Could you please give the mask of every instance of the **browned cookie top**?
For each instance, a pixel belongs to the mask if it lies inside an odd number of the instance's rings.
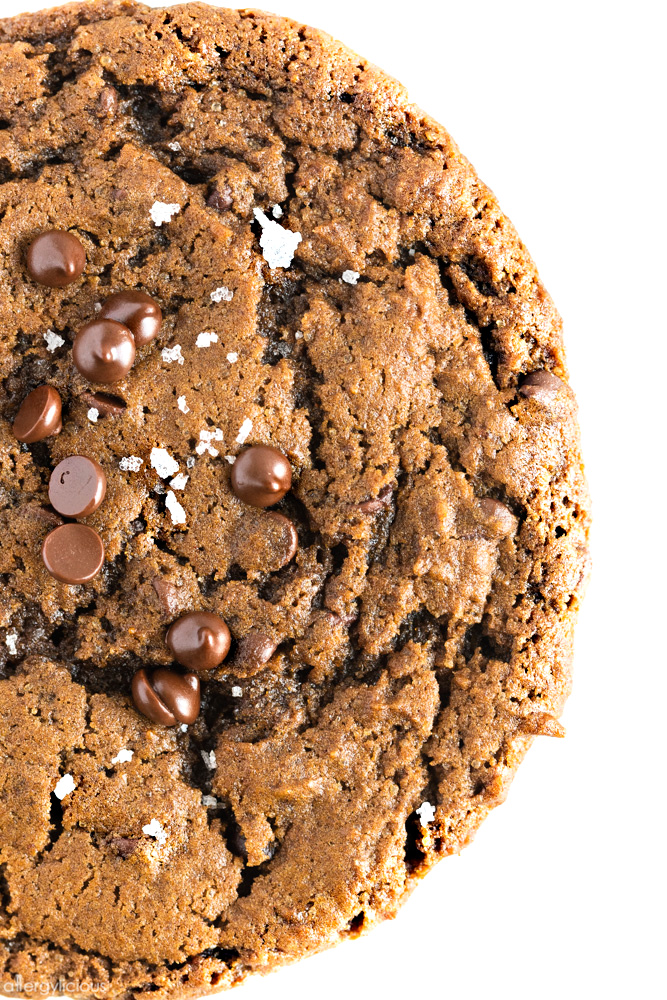
[[[557,314],[511,224],[442,128],[409,103],[401,86],[321,33],[269,15],[188,5],[164,10],[108,0],[0,21],[0,837],[0,956],[5,977],[95,984],[106,998],[147,989],[198,994],[298,957],[392,914],[415,882],[440,856],[460,849],[505,792],[531,736],[563,734],[556,717],[568,690],[573,624],[586,572],[587,499]],[[49,503],[53,469],[73,456],[93,460],[83,500],[64,481],[51,490],[66,511],[98,504],[75,523]],[[64,546],[78,539],[92,558],[103,544],[104,564],[88,583],[63,583],[48,571],[47,556],[72,576]],[[110,382],[96,359],[109,336],[121,353]],[[41,242],[27,259],[33,240],[55,230],[72,234],[84,250]],[[169,634],[169,626],[194,610],[212,615]],[[163,315],[142,298],[105,300],[127,290],[152,297]],[[134,708],[131,683],[138,699],[168,726]],[[276,449],[238,462],[252,444]],[[169,681],[175,655],[181,664],[177,691]],[[182,672],[205,660],[205,674]]]

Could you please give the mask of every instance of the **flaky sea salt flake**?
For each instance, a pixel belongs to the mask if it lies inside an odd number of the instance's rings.
[[[240,686],[232,686],[231,690],[231,694],[233,698],[238,698],[242,697],[243,691]]]
[[[184,489],[189,479],[189,476],[181,472],[172,479],[170,481],[170,485],[173,489],[182,490]]]
[[[56,784],[54,789],[54,793],[57,798],[61,800],[67,795],[71,793],[76,787],[73,776],[68,773],[63,775]]]
[[[234,295],[234,291],[223,285],[216,288],[210,294],[211,301],[215,303],[219,303],[223,301],[228,302],[232,301]]]
[[[143,459],[137,456],[132,455],[121,458],[119,462],[119,468],[123,471],[138,471],[143,463]]]
[[[87,417],[90,422],[95,423],[97,422],[99,415],[99,410],[94,407],[90,407],[87,412]]]
[[[160,227],[164,223],[169,223],[175,215],[181,211],[181,206],[177,203],[167,203],[155,201],[150,210],[150,215],[152,220],[156,227]]]
[[[128,763],[132,761],[134,753],[133,751],[128,749],[122,748],[115,757],[111,759],[111,764]]]
[[[185,364],[180,344],[177,344],[172,347],[166,347],[161,350],[162,358],[165,363],[171,363],[175,361],[181,365]]]
[[[229,352],[226,356],[227,360],[231,363],[235,363],[238,359],[238,353],[236,352]]]
[[[175,475],[179,469],[179,463],[170,454],[166,449],[162,448],[152,447],[150,459],[152,467],[162,479],[166,479]]]
[[[50,352],[56,351],[59,347],[63,346],[65,342],[64,338],[49,329],[44,334],[44,339],[46,343],[47,350]]]
[[[282,217],[284,213],[282,208],[279,204],[275,204],[272,209],[272,215],[274,219],[278,219]]]
[[[252,430],[253,424],[249,418],[245,418],[236,437],[236,443],[241,444],[245,443]]]
[[[12,631],[7,633],[5,639],[5,643],[9,651],[10,655],[15,656],[18,654],[18,650],[17,643],[19,636],[16,631]]]
[[[203,750],[200,751],[202,759],[204,763],[208,770],[215,770],[217,766],[216,754],[214,750],[208,751]]]
[[[213,796],[209,795],[202,795],[202,805],[208,808],[217,808],[218,802],[217,798]]]
[[[186,523],[186,512],[176,497],[175,493],[171,490],[169,490],[166,495],[165,504],[171,515],[172,523],[175,525]]]
[[[264,258],[271,268],[286,268],[291,265],[297,246],[302,240],[301,234],[290,231],[267,217],[261,209],[255,207],[254,215],[262,228],[262,234],[260,238],[260,245],[262,249]]]
[[[156,819],[151,819],[151,821],[142,827],[142,832],[147,836],[153,837],[159,845],[164,845],[167,840],[167,835],[160,822]]]
[[[183,396],[179,396],[177,401],[179,410],[183,413],[186,414],[191,411],[187,403],[185,395],[181,395]]]
[[[208,332],[203,332],[198,335],[196,341],[196,346],[199,348],[205,348],[209,347],[213,344],[218,342],[218,336],[216,333],[207,331]]]
[[[428,824],[434,820],[435,816],[435,807],[429,802],[425,800],[416,811],[417,814],[420,818],[420,825],[425,828]]]
[[[347,269],[342,274],[342,280],[347,283],[354,285],[356,285],[358,280],[360,276],[360,273],[353,270]]]
[[[224,457],[227,462],[231,465],[233,465],[236,460],[236,456],[230,454],[226,454]]]

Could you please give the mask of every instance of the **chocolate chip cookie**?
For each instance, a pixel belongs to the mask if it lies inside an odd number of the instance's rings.
[[[176,998],[213,992],[352,936],[391,915],[435,861],[464,847],[491,808],[503,801],[516,768],[535,735],[563,736],[557,717],[569,690],[573,624],[587,573],[588,502],[558,314],[510,222],[441,126],[410,104],[400,84],[318,31],[270,15],[191,4],[155,11],[127,0],[100,0],[0,21],[0,928],[4,991],[126,997],[149,991]]]

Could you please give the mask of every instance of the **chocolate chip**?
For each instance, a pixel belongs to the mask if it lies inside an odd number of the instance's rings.
[[[118,837],[111,837],[108,842],[111,847],[125,860],[133,854],[140,842],[139,838],[131,838],[116,836]]]
[[[281,542],[279,551],[274,552],[278,558],[275,568],[277,569],[289,563],[295,557],[298,547],[298,536],[296,528],[292,522],[285,516],[278,512],[268,511],[264,516],[271,519],[277,524],[280,529],[281,535]]]
[[[132,332],[136,346],[141,347],[153,340],[159,333],[162,323],[162,312],[158,303],[150,296],[143,292],[136,290],[126,290],[112,295],[105,301],[99,314],[100,318],[113,320],[126,326]]]
[[[216,188],[207,196],[206,204],[220,212],[228,210],[231,206],[233,201],[231,189],[226,186],[220,189]]]
[[[110,393],[100,392],[93,393],[89,392],[81,392],[80,397],[89,407],[93,407],[98,410],[100,416],[109,416],[116,417],[122,415],[128,407],[123,398]]]
[[[62,425],[61,418],[62,406],[60,396],[56,389],[48,385],[42,385],[31,391],[22,402],[13,424],[13,433],[18,440],[25,443],[34,443],[60,433]]]
[[[86,263],[85,249],[75,235],[66,231],[52,230],[41,234],[32,241],[28,250],[26,262],[28,272],[32,279],[41,284],[51,287],[64,288],[81,276]]]
[[[488,497],[480,500],[479,505],[480,509],[486,520],[493,523],[500,533],[504,535],[508,535],[514,531],[517,523],[516,519],[507,506],[492,498]]]
[[[95,460],[79,455],[72,455],[62,460],[52,472],[49,484],[49,499],[55,510],[64,516],[74,518],[84,517],[94,512],[103,501],[106,491],[106,476],[101,466]]]
[[[113,320],[105,319],[97,319],[83,326],[79,331],[75,339],[72,350],[74,364],[81,374],[92,382],[109,383],[117,381],[129,372],[135,360],[136,350],[133,335],[127,327]]]
[[[182,675],[165,668],[159,668],[150,675],[143,668],[135,673],[132,682],[132,695],[136,708],[152,721],[168,726],[173,726],[178,723],[191,724],[196,720],[200,709],[200,683],[196,674],[189,673]]]
[[[222,618],[210,612],[199,611],[188,613],[173,623],[166,635],[166,643],[176,660],[181,664],[193,670],[211,670],[220,664],[225,658],[230,648],[231,638],[229,630]]]
[[[565,388],[565,384],[556,376],[545,370],[537,370],[527,375],[518,391],[525,397],[532,398],[541,403],[548,404]]]
[[[98,112],[100,117],[111,116],[116,112],[118,104],[118,94],[115,88],[109,85],[101,89],[98,100]]]
[[[239,641],[237,652],[234,662],[234,672],[253,673],[260,669],[273,655],[277,647],[278,643],[269,635],[260,631],[252,631]]]
[[[231,479],[232,488],[236,496],[247,504],[258,507],[267,507],[279,502],[291,488],[292,475],[290,463],[280,451],[270,446],[258,445],[247,449],[238,456],[232,468]]]
[[[56,527],[64,523],[62,518],[49,509],[38,504],[27,504],[21,508],[29,517],[39,523],[48,525],[50,527]]]
[[[161,577],[154,577],[152,580],[152,585],[159,599],[163,609],[164,614],[172,619],[181,609],[183,603],[179,589],[174,585]]]
[[[98,533],[88,526],[76,523],[66,523],[56,528],[47,535],[42,546],[42,557],[46,568],[53,577],[67,584],[82,584],[91,580],[101,569],[104,559],[104,546]]]
[[[378,512],[390,505],[393,492],[392,486],[386,486],[380,492],[377,498],[364,501],[358,504],[357,508],[360,512],[369,514]]]

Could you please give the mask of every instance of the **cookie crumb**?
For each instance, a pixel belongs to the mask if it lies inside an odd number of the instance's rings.
[[[121,458],[119,462],[119,468],[123,471],[138,471],[143,463],[143,459],[137,456],[132,455]]]
[[[218,303],[223,301],[230,302],[234,296],[234,292],[226,286],[220,286],[210,293],[211,302]]]
[[[191,410],[187,404],[185,395],[181,395],[183,396],[179,396],[177,401],[179,410],[186,415]]]
[[[177,344],[170,348],[168,347],[163,348],[161,353],[163,361],[170,363],[176,361],[178,364],[183,365],[184,361],[180,344]]]
[[[342,281],[356,286],[358,280],[360,276],[360,273],[352,270],[347,269],[342,274]]]
[[[167,203],[155,201],[150,210],[150,216],[156,227],[160,227],[164,223],[169,223],[175,215],[181,211],[181,206],[176,203]]]
[[[71,793],[76,787],[73,776],[69,773],[67,773],[60,778],[53,791],[56,797],[61,800],[67,795]]]
[[[245,443],[252,430],[253,424],[249,418],[245,418],[236,437],[236,443],[241,444]]]
[[[196,345],[199,348],[203,348],[210,347],[214,343],[218,343],[218,335],[213,332],[202,332],[197,336]]]
[[[119,750],[118,754],[111,760],[111,764],[115,764],[122,763],[131,762],[133,758],[134,751],[123,748],[124,749]]]
[[[172,523],[175,525],[186,523],[186,514],[184,509],[177,499],[175,493],[171,490],[169,490],[166,495],[165,504],[171,515]]]
[[[65,342],[64,338],[49,329],[43,334],[47,349],[50,353],[56,351],[59,347],[63,346]]]
[[[99,410],[94,407],[90,407],[87,412],[87,417],[90,422],[96,423],[99,417]]]
[[[162,448],[152,447],[150,459],[152,467],[162,479],[170,478],[178,472],[179,468],[179,464],[170,454],[166,449]]]
[[[156,819],[151,819],[150,822],[142,827],[142,832],[146,835],[154,838],[159,845],[164,845],[167,840],[167,835],[160,822]]]
[[[267,217],[261,209],[255,207],[254,215],[262,228],[262,234],[260,238],[260,245],[262,249],[264,258],[271,268],[286,268],[291,265],[297,246],[302,240],[301,234],[290,231]]]

